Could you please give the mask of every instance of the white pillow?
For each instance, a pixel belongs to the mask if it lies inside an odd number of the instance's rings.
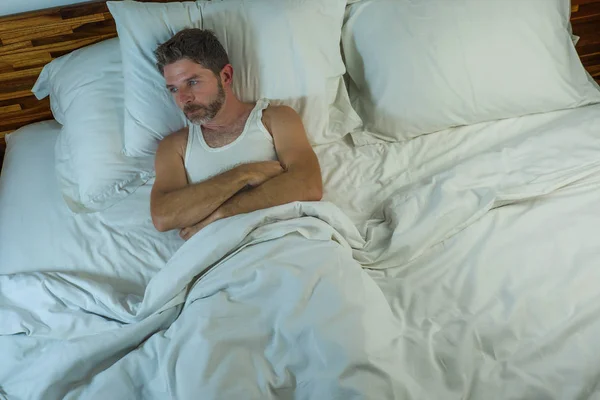
[[[364,128],[380,140],[399,141],[451,127],[581,106],[600,101],[598,86],[585,71],[574,48],[569,29],[570,0],[464,0],[458,1],[436,0],[364,0],[348,7],[342,40],[350,81],[350,98],[364,122]],[[352,135],[356,143],[377,141],[365,134],[356,133]]]
[[[116,22],[121,43],[125,81],[125,153],[133,155],[149,155],[154,153],[158,143],[164,136],[185,126],[186,120],[166,89],[164,79],[155,68],[154,49],[183,28],[194,27],[214,30],[228,53],[234,69],[234,91],[245,102],[263,97],[271,99],[276,103],[290,105],[300,113],[310,140],[314,145],[335,141],[357,128],[361,123],[351,106],[343,80],[345,69],[341,56],[339,41],[346,0],[307,0],[303,1],[285,0],[228,0],[219,2],[173,3],[160,4],[129,2],[106,2]]]
[[[0,275],[44,271],[73,273],[95,277],[104,282],[127,288],[132,293],[142,292],[148,282],[182,244],[177,232],[159,233],[152,224],[149,203],[151,185],[145,185],[118,204],[103,212],[91,214],[74,214],[67,207],[61,196],[54,172],[54,147],[61,128],[57,122],[52,120],[27,125],[7,136],[7,149],[0,179]]]
[[[122,152],[123,144],[123,81],[119,39],[111,39],[73,52],[57,59],[46,65],[32,90],[39,100],[50,94],[53,113],[56,119],[64,125],[55,147],[56,171],[63,196],[69,207],[76,212],[91,212],[103,210],[121,200],[153,176],[152,159],[126,157]]]

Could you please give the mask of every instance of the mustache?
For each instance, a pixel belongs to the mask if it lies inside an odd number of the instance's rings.
[[[202,110],[208,110],[208,108],[204,106],[196,104],[186,104],[183,109],[183,110],[185,113],[189,113]]]

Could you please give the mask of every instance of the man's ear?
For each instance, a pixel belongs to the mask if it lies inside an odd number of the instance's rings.
[[[222,83],[227,84],[231,84],[233,80],[233,68],[231,64],[226,64],[223,68],[220,73],[221,81]]]

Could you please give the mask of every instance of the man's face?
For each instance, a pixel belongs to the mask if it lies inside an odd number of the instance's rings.
[[[211,70],[204,68],[199,64],[188,59],[184,59],[164,66],[164,75],[166,82],[167,88],[172,94],[176,103],[190,121],[195,124],[200,125],[205,124],[214,118],[221,109],[225,101],[225,94],[220,77],[216,76]]]

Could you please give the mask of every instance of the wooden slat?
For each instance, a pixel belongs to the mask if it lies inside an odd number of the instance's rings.
[[[39,66],[37,67],[42,67],[53,59],[51,57],[48,53],[48,57],[44,57],[27,59],[15,61],[12,66],[16,69],[20,69],[30,67],[34,67]]]
[[[45,38],[72,33],[72,27],[67,25],[68,26],[54,26],[24,29],[16,31],[8,31],[0,34],[0,42],[4,45],[6,45],[31,41],[32,39]]]
[[[35,64],[30,64],[31,60],[42,60],[46,63],[50,62],[52,59],[50,52],[46,51],[31,51],[26,58],[19,54],[10,54],[0,55],[0,64],[7,64],[12,66],[16,69],[24,66],[33,65]]]
[[[36,77],[32,77],[21,79],[17,81],[11,82],[0,82],[0,98],[6,99],[11,98],[15,99],[21,97],[20,94],[26,91],[27,95],[31,95],[31,89],[35,83]]]
[[[15,80],[26,77],[38,77],[43,68],[41,67],[37,67],[33,68],[4,73],[0,73],[0,81],[8,81]]]
[[[572,5],[577,7],[576,11],[572,11],[571,20],[574,34],[581,37],[576,47],[578,53],[584,66],[593,78],[600,83],[600,0],[572,0]]]
[[[40,107],[23,111],[20,113],[12,113],[20,115],[15,116],[6,121],[3,120],[0,124],[0,128],[5,132],[11,132],[19,128],[34,122],[48,120],[52,119],[52,112],[47,108],[43,106]],[[28,114],[23,113],[26,111]]]
[[[12,104],[14,105],[3,106],[5,107],[0,107],[0,115],[15,112],[21,111],[22,107],[18,104]]]
[[[10,72],[14,71],[14,68],[12,64],[8,64],[0,62],[0,73]]]
[[[20,43],[16,43],[9,45],[0,45],[0,54],[10,54],[19,50],[23,51],[27,51],[31,49],[32,46],[30,42],[24,42]]]
[[[4,52],[3,50],[3,46],[0,46],[0,55],[7,54],[21,54],[24,58],[31,54],[35,54],[41,51],[53,53],[58,52],[70,51],[110,38],[116,37],[116,32],[111,34],[103,34],[87,38],[71,40],[67,40],[60,42],[39,43],[41,42],[34,40],[35,48],[30,40],[28,45],[16,50]]]
[[[588,71],[596,80],[600,80],[600,65],[593,65],[595,66],[588,67]]]
[[[17,31],[19,30],[37,26],[39,27],[59,24],[62,20],[59,14],[55,15],[46,15],[35,17],[26,17],[12,20],[9,18],[4,19],[0,26],[0,33],[5,32]]]
[[[600,14],[600,2],[597,0],[593,0],[595,1],[586,3],[574,5],[572,9],[571,22],[574,24],[588,20],[595,20]]]
[[[15,105],[19,106],[21,110],[30,109],[40,106],[40,102],[30,91],[27,95],[22,97],[18,99],[18,103]],[[7,107],[15,104],[14,100],[8,100],[4,101],[0,101],[0,107]]]
[[[596,3],[599,1],[597,0],[572,0],[572,5],[576,5],[591,4]]]

